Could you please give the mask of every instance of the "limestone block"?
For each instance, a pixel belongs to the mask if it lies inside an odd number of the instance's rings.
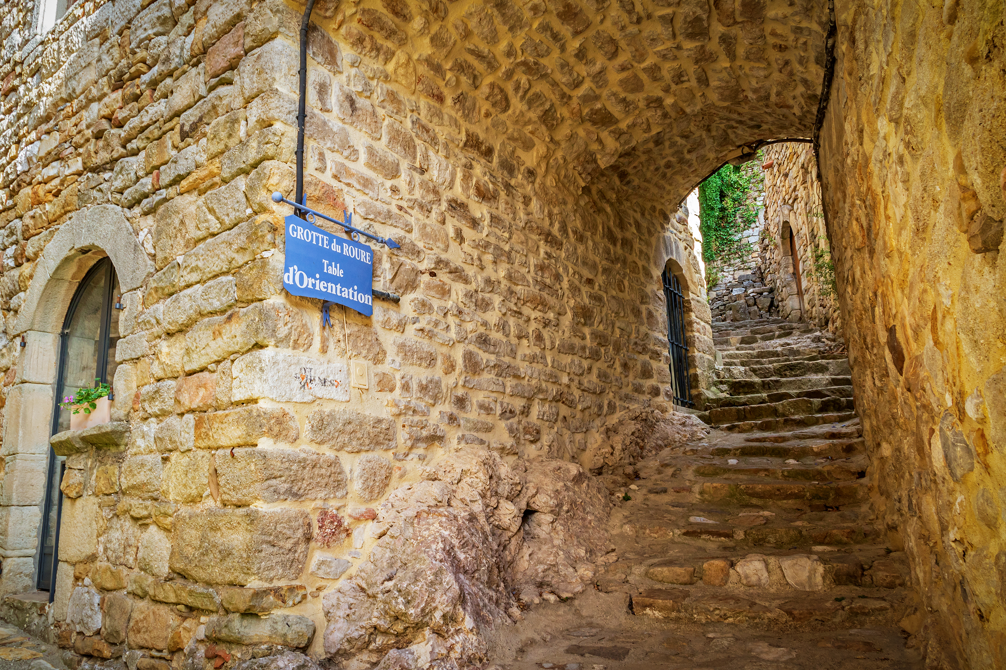
[[[148,590],[149,597],[153,600],[173,604],[181,604],[194,609],[216,612],[220,606],[220,601],[215,591],[212,589],[180,581],[160,581],[152,584]]]
[[[26,343],[25,347],[21,348],[18,355],[17,374],[15,378],[15,383],[21,383],[25,382],[43,384],[51,384],[54,378],[59,345],[59,334],[29,330],[24,334]]]
[[[37,505],[41,503],[45,494],[46,469],[47,459],[43,457],[34,455],[18,455],[7,458],[6,467],[0,485],[0,505],[7,506],[20,506]]]
[[[265,349],[246,354],[235,361],[233,366],[232,401],[240,401],[267,398],[281,402],[310,402],[317,398],[342,401],[349,401],[349,383],[347,367],[342,364],[324,361],[317,358],[292,354],[274,349]]]
[[[155,525],[151,523],[144,532],[139,541],[137,557],[137,567],[147,573],[156,577],[166,577],[169,573],[169,558],[171,550],[171,544],[170,539],[166,533]]]
[[[112,591],[124,589],[126,585],[125,574],[122,569],[116,568],[108,563],[99,561],[91,569],[89,576],[94,587],[106,591]]]
[[[249,406],[226,411],[205,413],[196,415],[194,429],[194,443],[197,448],[212,449],[257,445],[260,439],[266,438],[281,443],[292,443],[299,438],[299,428],[296,418],[284,409]]]
[[[69,469],[64,472],[60,486],[60,490],[69,498],[78,498],[83,495],[85,483],[83,470]]]
[[[131,424],[127,422],[111,422],[104,424],[100,424],[77,432],[77,438],[84,446],[110,451],[121,451],[128,445],[131,429]]]
[[[55,594],[52,607],[53,615],[56,621],[66,621],[69,604],[69,599],[74,588],[74,567],[68,563],[58,562],[57,566],[55,584]],[[34,578],[34,569],[31,574]]]
[[[213,641],[240,644],[275,644],[298,648],[306,647],[313,637],[315,629],[314,622],[305,616],[276,614],[263,618],[253,614],[232,614],[213,617],[206,625],[206,638]]]
[[[79,431],[68,430],[56,434],[51,437],[49,441],[54,453],[58,456],[70,456],[74,454],[86,452],[90,448],[79,439]]]
[[[132,599],[122,594],[113,593],[105,596],[103,604],[103,622],[101,633],[103,639],[112,644],[121,644],[126,641],[129,619],[132,609]]]
[[[316,576],[325,579],[339,579],[352,565],[351,561],[328,554],[320,553],[315,555],[311,567],[311,573]]]
[[[101,595],[93,589],[85,587],[76,587],[69,598],[67,613],[67,622],[77,631],[87,635],[93,635],[101,629],[102,622]]]
[[[361,500],[368,501],[376,500],[384,494],[392,475],[394,467],[389,461],[375,454],[364,454],[357,462],[354,468],[354,489],[356,494]]]
[[[60,529],[59,560],[68,563],[80,563],[91,559],[96,555],[98,546],[98,525],[101,512],[97,500],[89,495],[76,499],[68,499],[64,501]],[[34,527],[31,534],[34,535]]]
[[[121,487],[125,494],[148,498],[156,497],[161,488],[162,470],[162,463],[160,454],[134,456],[129,458],[123,463],[120,476]]]
[[[647,572],[647,577],[653,580],[665,583],[684,585],[689,585],[693,583],[694,579],[694,567],[688,566],[662,565],[658,564],[650,568]]]
[[[109,520],[106,531],[101,535],[101,552],[107,562],[113,564],[131,568],[135,567],[140,536],[139,528],[129,517],[117,516]],[[62,538],[60,548],[62,549]]]
[[[182,416],[173,415],[168,417],[165,421],[158,426],[154,435],[154,441],[158,452],[164,453],[174,451],[185,452],[194,448],[195,417],[190,414]],[[182,382],[178,382],[180,388]]]
[[[296,140],[293,131],[280,126],[272,126],[253,134],[221,156],[221,178],[226,182],[252,171],[263,161],[272,160],[290,162],[293,158]]]
[[[117,493],[119,491],[118,466],[114,464],[100,465],[95,471],[93,482],[93,495],[105,495]]]
[[[280,230],[269,216],[261,216],[239,225],[202,243],[183,258],[178,271],[177,288],[184,288],[229,272],[253,260],[262,252],[275,249],[281,244],[277,238]]]
[[[824,591],[824,566],[817,556],[805,555],[798,555],[794,556],[779,557],[779,564],[787,581],[792,587],[804,591]]]
[[[244,585],[256,579],[265,581],[298,579],[303,571],[312,530],[310,514],[303,510],[207,509],[198,511],[182,510],[175,516],[172,535],[171,569],[196,581],[211,584]]]
[[[161,487],[162,496],[174,502],[183,503],[191,503],[200,502],[208,491],[210,455],[203,451],[191,451],[172,454],[167,466],[164,470]]]
[[[317,410],[309,416],[306,431],[307,438],[322,445],[349,452],[388,450],[397,448],[396,422],[389,418],[379,417],[350,410]]]
[[[140,46],[155,37],[168,34],[175,25],[175,20],[171,10],[170,0],[157,0],[140,13],[134,20],[129,23],[131,43]]]
[[[181,625],[181,620],[167,605],[155,604],[148,601],[141,601],[134,606],[129,621],[127,632],[127,639],[131,647],[155,649],[165,651],[169,649],[172,637]]]
[[[204,44],[209,45],[213,44],[236,26],[243,19],[250,9],[252,3],[248,0],[218,0],[208,6],[206,14],[206,23],[203,36]]]
[[[703,583],[712,586],[724,586],[728,583],[731,561],[726,559],[714,559],[703,563],[702,578]]]
[[[177,410],[182,412],[211,410],[215,405],[217,375],[207,372],[202,372],[181,378],[177,381],[175,401]]]
[[[48,454],[50,422],[52,409],[52,391],[49,385],[24,383],[13,386],[9,392],[4,410],[3,443],[0,447],[0,456],[5,457],[16,453],[44,455]]]
[[[245,179],[240,177],[222,187],[210,192],[204,197],[204,201],[209,211],[220,221],[221,231],[228,230],[251,217],[251,213],[244,193],[245,189]]]
[[[762,557],[754,556],[749,556],[736,563],[734,568],[740,577],[742,585],[749,587],[759,587],[763,588],[769,586],[769,575],[765,561]]]
[[[146,385],[140,389],[140,407],[152,416],[165,416],[171,413],[174,408],[175,384],[174,380],[168,380]]]
[[[223,587],[218,589],[223,607],[231,612],[240,613],[266,613],[276,609],[293,607],[305,600],[307,593],[306,587],[299,585],[253,588]]]
[[[270,502],[289,500],[323,500],[346,497],[347,492],[347,477],[338,456],[318,453],[307,449],[294,450],[284,449],[242,449],[233,451],[233,455],[221,455],[216,460],[216,470],[221,502],[233,505],[248,505],[259,501]]]

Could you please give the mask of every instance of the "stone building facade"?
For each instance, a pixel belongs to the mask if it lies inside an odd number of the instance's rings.
[[[39,0],[18,2],[3,17],[0,219],[3,226],[3,473],[0,518],[4,612],[85,658],[154,670],[212,656],[246,658],[286,647],[313,655],[375,663],[392,650],[411,647],[463,663],[480,654],[479,631],[511,616],[514,584],[528,582],[527,598],[569,597],[584,587],[608,547],[588,525],[602,521],[604,502],[574,463],[599,471],[606,467],[607,423],[629,411],[670,411],[667,319],[660,274],[669,267],[685,287],[695,374],[711,369],[712,341],[704,290],[686,224],[669,203],[619,198],[633,183],[617,160],[683,110],[658,102],[663,91],[679,90],[689,108],[721,107],[696,95],[711,83],[672,50],[675,29],[701,51],[710,17],[648,19],[624,7],[610,26],[592,22],[589,8],[392,2],[357,8],[319,2],[308,35],[306,195],[310,206],[396,240],[399,249],[374,248],[374,287],[399,299],[377,302],[372,319],[336,306],[323,327],[320,301],[294,297],[283,291],[284,218],[291,209],[270,199],[274,191],[293,197],[299,29],[304,8],[276,0],[79,0],[60,16]],[[81,431],[66,430],[68,416],[54,402],[95,376],[113,385],[111,422]],[[822,40],[822,17],[807,14],[785,32],[787,43],[808,63]],[[536,532],[534,513],[551,520],[559,494],[535,498],[550,487],[578,497],[579,514]],[[388,587],[430,599],[416,610],[374,590],[388,573],[400,575]],[[781,114],[778,122],[794,128],[811,116],[817,93],[809,83],[798,111]],[[533,541],[565,534],[569,555],[555,557]],[[740,84],[712,71],[722,96],[738,95]],[[691,156],[699,171],[719,158],[712,151]],[[482,598],[458,589],[474,580]]]
[[[281,283],[286,208],[268,196],[293,191],[301,4],[279,0],[79,0],[48,26],[50,2],[21,0],[0,16],[0,147],[2,258],[3,481],[0,490],[0,591],[21,594],[38,584],[47,485],[58,471],[62,505],[50,608],[19,600],[49,636],[90,662],[152,670],[220,665],[288,649],[360,665],[464,667],[482,659],[484,630],[516,618],[519,600],[570,598],[585,587],[608,548],[596,525],[607,503],[588,472],[619,467],[619,421],[672,420],[661,274],[670,263],[689,293],[693,354],[713,355],[708,309],[687,245],[667,223],[696,180],[765,139],[820,136],[824,210],[835,256],[843,321],[872,456],[878,509],[909,556],[928,609],[906,624],[962,666],[1003,666],[1001,445],[1006,443],[1003,397],[1002,230],[1002,21],[995,3],[838,1],[832,18],[826,3],[759,0],[457,2],[389,0],[317,4],[308,36],[306,193],[310,205],[400,242],[394,251],[375,246],[374,286],[401,299],[376,303],[373,319],[333,307],[331,327],[322,327],[319,302],[284,294]],[[103,266],[106,271],[96,351],[115,389],[111,424],[79,433],[59,432],[52,447],[66,466],[49,457],[66,314]]]
[[[811,144],[779,143],[765,148],[765,227],[759,243],[763,263],[778,306],[779,316],[792,321],[808,321],[837,333],[841,331],[833,265],[825,222],[816,158]]]

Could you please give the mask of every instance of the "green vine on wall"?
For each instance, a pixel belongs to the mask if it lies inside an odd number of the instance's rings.
[[[819,240],[819,244],[813,248],[813,265],[809,272],[812,278],[817,282],[821,296],[828,299],[833,299],[837,297],[837,284],[834,267],[827,238],[822,236]]]
[[[743,241],[743,233],[757,223],[758,208],[756,202],[750,196],[752,191],[761,186],[763,176],[757,165],[737,167],[727,164],[699,185],[700,227],[702,238],[703,258],[707,265],[707,285],[711,288],[719,282],[721,275],[720,270],[723,266],[742,259],[753,253],[752,245]]]

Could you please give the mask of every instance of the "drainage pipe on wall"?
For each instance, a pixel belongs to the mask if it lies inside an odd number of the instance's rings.
[[[298,132],[296,152],[296,185],[295,202],[299,205],[306,205],[304,197],[304,154],[306,119],[307,67],[308,34],[311,16],[315,0],[307,0],[307,5],[302,20],[300,31],[300,58],[299,81],[298,112],[297,118]],[[305,213],[298,208],[295,213],[299,216],[303,217]]]

